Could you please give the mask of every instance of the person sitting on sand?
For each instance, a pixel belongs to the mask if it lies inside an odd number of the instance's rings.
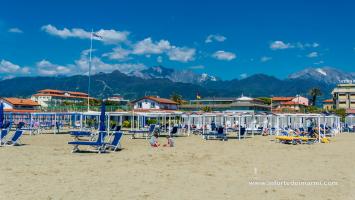
[[[174,141],[172,137],[170,136],[165,137],[167,138],[167,144],[162,145],[165,147],[174,147]]]
[[[152,147],[159,147],[160,145],[158,141],[158,133],[154,133],[152,137],[150,138],[149,142]]]

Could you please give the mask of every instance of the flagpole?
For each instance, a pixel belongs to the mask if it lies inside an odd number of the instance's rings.
[[[91,81],[91,73],[92,57],[92,46],[93,32],[93,28],[91,31],[90,39],[90,43],[89,58],[89,65],[88,80],[88,93],[87,104],[88,102],[87,109],[88,113],[90,110],[90,97]]]

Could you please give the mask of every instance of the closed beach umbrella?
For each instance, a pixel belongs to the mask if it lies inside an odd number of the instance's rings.
[[[0,102],[0,128],[4,127],[3,126],[4,118],[4,106],[2,102]]]
[[[103,100],[101,106],[100,122],[99,127],[99,131],[105,131],[105,103]]]

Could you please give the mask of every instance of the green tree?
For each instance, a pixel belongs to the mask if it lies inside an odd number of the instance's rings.
[[[310,106],[306,107],[305,111],[308,113],[318,113],[322,112],[322,110],[314,106]]]
[[[345,120],[346,114],[346,110],[344,109],[336,109],[334,112],[335,114],[341,117],[341,121],[344,122]]]
[[[267,97],[260,97],[256,99],[262,100],[265,104],[270,105],[271,103],[271,98]]]
[[[182,100],[182,96],[175,92],[174,91],[170,98],[172,99],[170,100],[172,100],[178,103],[178,104],[182,104],[183,98]]]
[[[322,93],[320,89],[318,88],[312,88],[311,90],[310,88],[309,95],[310,95],[312,99],[311,98],[312,106],[313,106],[317,105],[316,104],[317,97],[322,95]]]
[[[157,124],[157,119],[149,119],[146,121],[148,125],[155,124]]]
[[[126,128],[129,128],[131,126],[131,122],[127,120],[126,120],[122,122],[122,126]]]
[[[208,106],[204,106],[203,108],[202,106],[202,111],[205,112],[212,112],[212,108]]]

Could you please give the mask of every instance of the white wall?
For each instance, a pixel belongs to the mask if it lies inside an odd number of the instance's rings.
[[[134,109],[164,109],[173,110],[177,110],[177,106],[176,105],[168,104],[161,104],[155,101],[153,101],[149,99],[142,99],[134,104]],[[138,107],[139,103],[143,104],[142,105],[142,107]],[[152,106],[152,103],[156,105]]]
[[[13,109],[13,106],[10,104],[4,101],[3,100],[4,109]]]
[[[134,108],[135,109],[159,109],[160,107],[159,103],[156,102],[149,99],[143,99],[135,103]],[[142,105],[142,107],[139,107],[140,102]],[[152,104],[155,104],[153,107]]]

